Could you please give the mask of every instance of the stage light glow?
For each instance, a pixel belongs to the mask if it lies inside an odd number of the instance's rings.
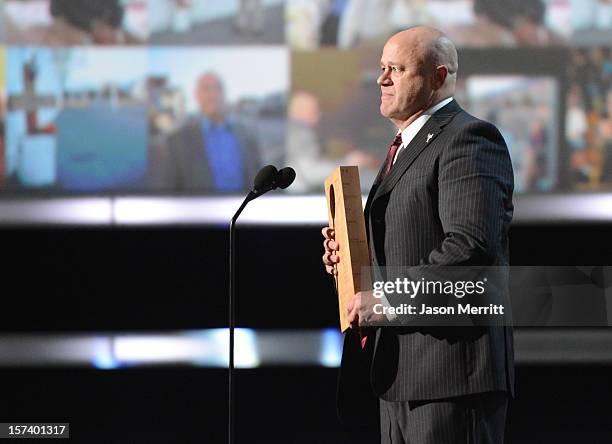
[[[242,202],[243,197],[211,197],[203,198],[177,197],[173,198],[165,197],[119,197],[114,200],[114,215],[116,224],[190,224],[197,223],[220,224],[227,224],[231,217]],[[327,208],[324,196],[292,196],[266,195],[250,203],[245,210],[240,220],[240,224],[324,224],[327,219]]]
[[[342,349],[342,334],[336,329],[326,329],[321,332],[322,340],[321,352],[319,361],[322,366],[329,367],[339,367],[341,361]]]
[[[112,344],[112,340],[105,338],[96,338],[91,345],[91,352],[93,356],[91,362],[93,366],[98,369],[109,370],[120,368],[120,364],[114,356]]]
[[[76,333],[58,335],[38,334],[12,334],[0,335],[0,368],[23,367],[90,367],[107,370],[129,367],[170,365],[227,368],[229,333],[227,329],[207,329],[177,332],[149,333],[80,334]],[[342,349],[342,334],[334,328],[319,330],[281,331],[236,329],[236,368],[253,368],[271,366],[321,366],[334,369],[340,365]],[[612,365],[612,330],[599,328],[579,330],[561,328],[531,329],[516,328],[515,333],[516,362],[520,365]]]
[[[212,329],[201,331],[182,332],[177,334],[139,335],[122,335],[114,338],[114,355],[120,364],[128,365],[186,364],[209,367],[227,367],[229,363],[228,349],[229,345],[229,331],[225,329]],[[236,329],[235,336],[235,367],[240,368],[253,368],[259,365],[257,354],[255,333],[247,329]]]
[[[214,356],[214,349],[209,342],[195,338],[188,338],[181,336],[157,335],[129,335],[116,338],[114,344],[114,352],[119,362],[128,365],[188,363],[205,357]]]
[[[235,342],[234,363],[236,368],[254,368],[260,366],[260,361],[257,350],[257,339],[255,330],[240,328],[235,329]],[[195,364],[206,366],[213,362],[220,365],[215,366],[225,367],[229,366],[229,329],[213,329],[205,331],[191,333],[195,336],[202,338],[208,342],[214,344],[216,352],[213,359],[205,357],[195,360]]]
[[[221,225],[225,226],[242,201],[243,197],[125,197],[24,199],[0,201],[0,225],[27,224],[141,225],[194,224]],[[518,195],[514,197],[515,209],[513,223],[563,222],[582,221],[601,222],[612,221],[612,193],[585,194],[574,194]],[[252,202],[245,210],[239,224],[260,225],[324,225],[328,222],[326,204],[324,196],[305,196],[269,195]]]
[[[107,198],[66,198],[5,200],[0,203],[0,224],[68,224],[91,225],[110,225],[112,221],[112,201]]]

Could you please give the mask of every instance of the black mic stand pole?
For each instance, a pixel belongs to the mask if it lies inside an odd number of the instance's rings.
[[[246,197],[237,211],[232,218],[230,224],[230,242],[229,246],[230,252],[229,289],[229,368],[228,379],[228,440],[229,444],[234,444],[235,440],[234,428],[235,418],[235,398],[234,379],[235,369],[234,365],[235,335],[235,289],[236,285],[235,278],[235,235],[236,221],[248,203],[252,200],[278,187],[285,189],[295,180],[295,172],[291,167],[286,167],[279,171],[273,165],[267,165],[260,170],[254,180],[254,188]]]
[[[235,393],[233,381],[234,377],[234,346],[235,324],[235,230],[236,221],[248,203],[257,196],[257,192],[251,191],[247,196],[237,211],[232,218],[230,224],[230,240],[229,247],[230,251],[229,286],[229,347],[228,400],[228,444],[234,444],[235,440],[234,433],[234,426],[235,418],[234,409]]]

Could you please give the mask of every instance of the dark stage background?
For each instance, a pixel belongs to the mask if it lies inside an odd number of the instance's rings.
[[[3,278],[1,325],[3,332],[32,332],[169,331],[226,326],[227,305],[227,230],[222,227],[169,227],[120,229],[72,228],[4,228],[0,232]],[[72,442],[95,443],[151,442],[178,443],[224,443],[226,428],[226,371],[222,369],[160,366],[103,370],[83,368],[0,368],[1,420],[71,422]],[[272,330],[335,327],[337,308],[331,283],[320,265],[321,245],[318,226],[286,227],[238,227],[239,304],[237,318],[240,326]],[[374,442],[366,432],[351,436],[336,420],[334,403],[337,368],[287,366],[237,370],[237,442],[277,443],[347,443]],[[507,443],[607,443],[612,441],[612,411],[610,366],[576,365],[519,365],[517,376],[517,397],[510,409]],[[605,224],[557,225],[513,225],[511,232],[511,251],[513,265],[609,264],[612,259],[612,245],[609,241],[610,226]]]

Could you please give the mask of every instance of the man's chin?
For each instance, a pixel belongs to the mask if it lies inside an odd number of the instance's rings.
[[[390,118],[391,117],[391,113],[389,109],[383,104],[382,103],[379,109],[381,115],[386,118]]]

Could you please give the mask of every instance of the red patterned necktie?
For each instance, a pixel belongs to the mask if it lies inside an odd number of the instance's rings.
[[[398,150],[402,143],[402,135],[400,131],[395,137],[389,149],[386,157],[385,168],[381,176],[381,180],[387,177],[393,165],[393,161]]]
[[[393,161],[398,150],[402,143],[402,136],[400,131],[395,137],[389,149],[386,157],[385,166],[383,171],[379,179],[379,183],[388,176],[393,165]],[[362,349],[364,349],[366,345],[368,334],[372,329],[366,328],[360,328],[360,341]]]
[[[365,329],[361,329],[360,332],[360,338],[361,348],[364,349],[365,349],[366,344],[368,336],[367,334],[367,330]]]

